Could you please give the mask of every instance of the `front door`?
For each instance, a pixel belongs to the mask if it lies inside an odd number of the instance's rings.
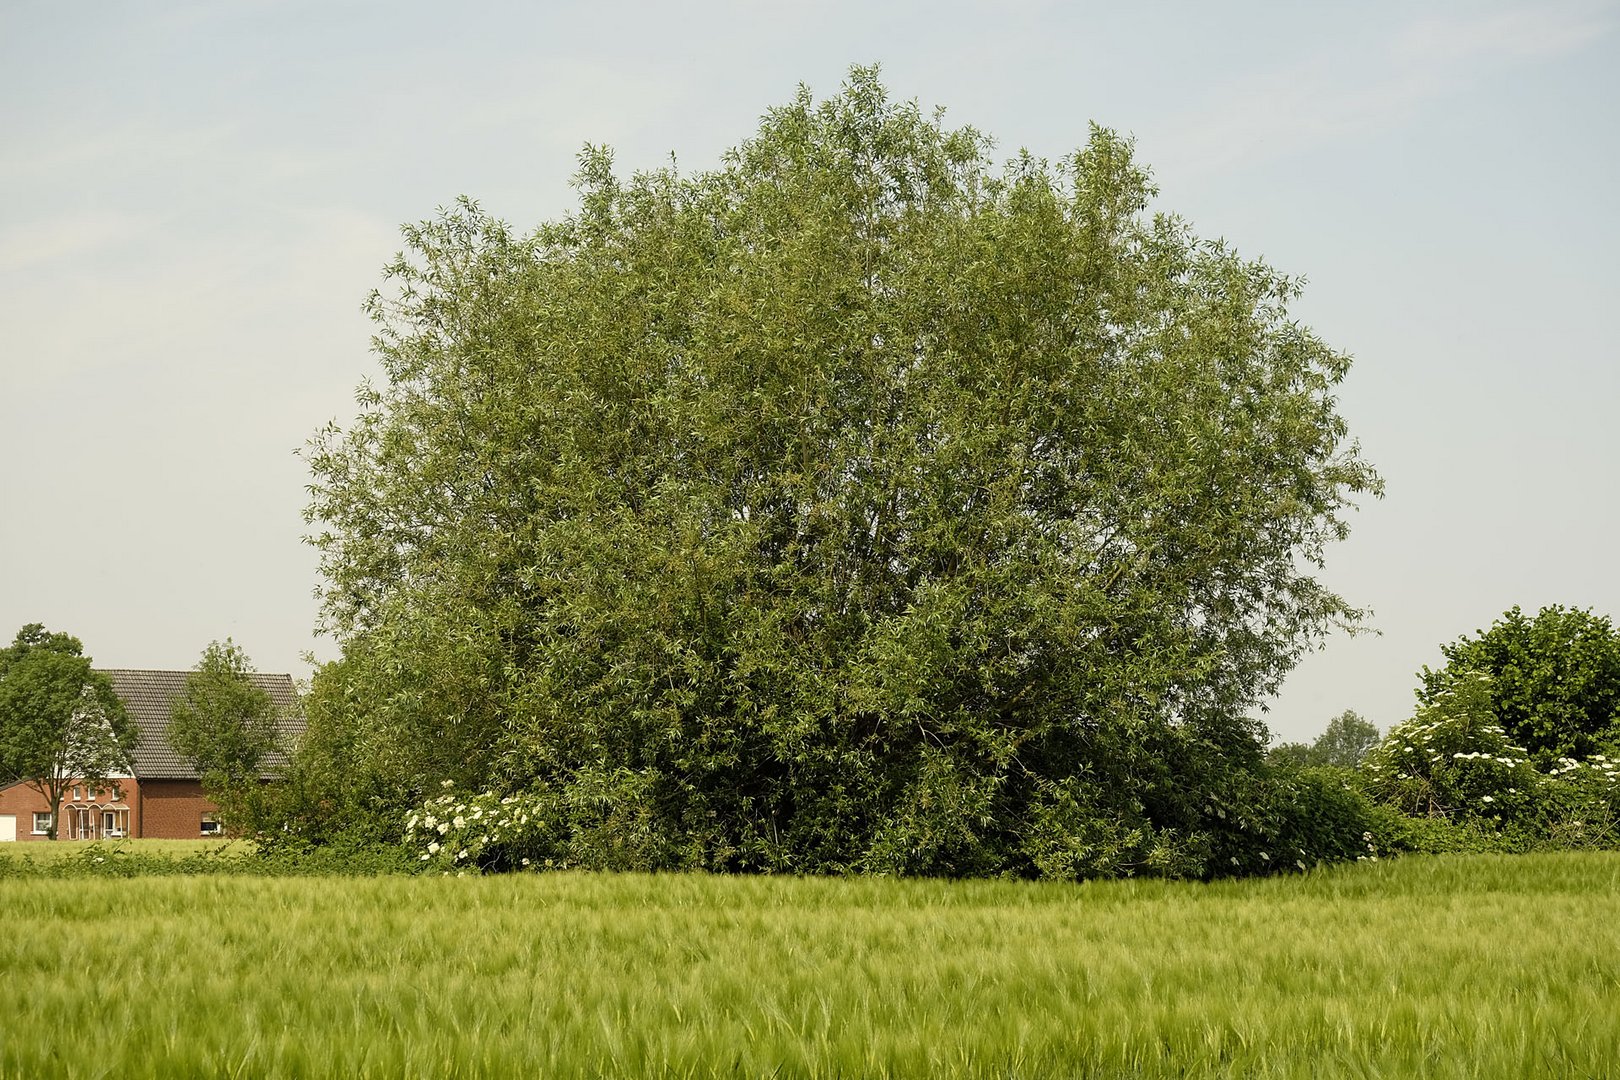
[[[72,809],[73,815],[73,838],[92,840],[97,838],[95,814],[91,808],[85,807],[76,807]]]

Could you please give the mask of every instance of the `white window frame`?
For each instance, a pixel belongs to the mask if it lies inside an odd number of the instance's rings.
[[[200,823],[200,836],[218,836],[223,834],[223,826],[215,813],[202,813]]]
[[[49,835],[52,814],[48,811],[35,811],[32,818],[33,822],[32,835],[39,836]],[[41,828],[40,823],[43,818],[45,822],[45,827]]]

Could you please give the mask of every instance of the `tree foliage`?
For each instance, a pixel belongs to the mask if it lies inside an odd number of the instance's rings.
[[[194,764],[208,793],[219,803],[227,821],[241,817],[243,799],[250,799],[260,780],[264,759],[278,744],[279,725],[276,709],[270,695],[249,678],[254,670],[245,652],[228,638],[224,643],[210,642],[172,707],[168,739],[175,750]]]
[[[1353,710],[1346,710],[1331,720],[1324,731],[1311,744],[1295,743],[1284,743],[1272,748],[1268,756],[1274,763],[1298,766],[1321,766],[1354,769],[1380,740],[1381,735],[1377,726],[1363,718]]]
[[[1419,702],[1431,706],[1468,671],[1489,674],[1491,708],[1512,741],[1524,744],[1543,771],[1561,756],[1584,761],[1596,750],[1620,745],[1620,632],[1609,619],[1591,611],[1551,605],[1529,618],[1516,605],[1487,629],[1440,646],[1447,663],[1439,669],[1424,668],[1420,674]]]
[[[113,776],[128,771],[128,755],[136,735],[107,676],[93,670],[79,639],[65,633],[49,633],[38,623],[24,626],[7,648],[0,649],[0,784],[24,780],[45,798],[50,806],[49,838],[55,840],[62,798],[70,784],[86,783],[93,787]]]
[[[1200,873],[1226,863],[1262,730],[1246,717],[1320,635],[1361,615],[1313,576],[1353,497],[1378,487],[1334,407],[1349,361],[1288,316],[1299,283],[1145,208],[1155,193],[1128,140],[1094,127],[1085,147],[1054,165],[1024,153],[995,169],[986,137],[889,99],[874,70],[855,69],[842,94],[818,103],[804,90],[711,172],[616,175],[605,149],[582,154],[577,213],[521,236],[466,202],[414,228],[371,306],[386,383],[362,389],[358,419],[313,441],[310,517],[326,575],[325,612],[345,655],[315,686],[321,716],[347,729],[377,787],[422,797],[439,783],[543,794],[558,859],[600,865],[951,873]]]
[[[168,721],[168,741],[183,758],[189,758],[203,780],[203,789],[217,804],[225,822],[233,832],[248,831],[272,814],[267,802],[279,800],[279,793],[267,792],[261,783],[267,756],[280,747],[280,718],[270,694],[253,682],[253,663],[229,637],[223,643],[211,640],[172,707]]]

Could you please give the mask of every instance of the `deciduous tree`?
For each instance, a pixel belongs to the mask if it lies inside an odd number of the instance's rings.
[[[1304,766],[1329,766],[1345,768],[1355,768],[1371,749],[1378,745],[1381,737],[1378,727],[1363,718],[1353,710],[1346,710],[1331,720],[1321,735],[1310,744],[1286,743],[1273,747],[1268,756],[1275,762]]]
[[[10,646],[0,650],[0,781],[24,780],[47,800],[50,807],[49,839],[56,839],[61,803],[68,786],[81,783],[94,787],[129,769],[128,756],[136,735],[107,676],[93,670],[79,640],[65,633],[49,633],[38,623],[22,627]]]
[[[385,382],[362,391],[359,419],[312,442],[312,520],[326,578],[325,613],[346,654],[316,686],[320,712],[351,726],[370,775],[392,771],[397,792],[437,781],[545,793],[560,859],[604,865],[960,873],[1203,872],[1224,860],[1222,835],[1242,825],[1243,778],[1261,755],[1253,710],[1322,633],[1361,615],[1313,576],[1352,499],[1379,486],[1336,411],[1334,392],[1350,363],[1288,314],[1300,283],[1146,208],[1155,193],[1128,140],[1094,127],[1084,148],[1054,164],[1023,153],[996,169],[987,138],[891,100],[873,70],[856,69],[843,93],[819,104],[804,90],[710,173],[616,175],[605,149],[581,155],[579,212],[523,236],[466,202],[415,228],[372,306]]]
[[[251,681],[252,665],[243,650],[229,640],[210,642],[173,706],[169,728],[169,740],[176,751],[194,763],[208,792],[231,817],[228,809],[259,784],[262,761],[277,745],[278,727],[276,710],[270,695]]]

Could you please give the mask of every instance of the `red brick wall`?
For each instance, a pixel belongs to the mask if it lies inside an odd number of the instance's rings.
[[[0,790],[0,815],[14,815],[16,819],[16,840],[20,842],[46,839],[43,835],[35,836],[32,832],[34,810],[44,811],[49,809],[46,800],[31,787],[23,783],[18,783]]]
[[[104,805],[130,809],[129,825],[130,835],[140,835],[136,805],[137,782],[128,778],[102,783],[94,791],[77,782],[70,784],[65,793],[59,811],[60,821],[59,838],[69,839],[71,829],[71,810],[75,807],[93,807],[98,830],[101,823],[100,810]],[[46,836],[32,833],[34,812],[47,812],[50,808],[48,799],[27,783],[18,783],[0,791],[0,815],[14,815],[16,819],[16,840],[21,841],[45,840]],[[121,799],[113,800],[111,789],[116,786]]]
[[[130,808],[130,836],[135,837],[173,839],[200,839],[202,814],[216,812],[217,806],[202,794],[200,782],[195,780],[144,780],[122,779],[116,782],[123,797],[119,804]],[[32,833],[33,812],[49,810],[48,801],[30,786],[20,783],[0,790],[0,815],[15,815],[18,842],[47,839]],[[71,788],[62,805],[62,837],[67,839],[68,807],[75,804]]]
[[[195,780],[148,780],[139,781],[137,836],[148,838],[181,839],[197,839],[201,837],[202,814],[216,812],[217,806],[203,795],[200,782]]]

